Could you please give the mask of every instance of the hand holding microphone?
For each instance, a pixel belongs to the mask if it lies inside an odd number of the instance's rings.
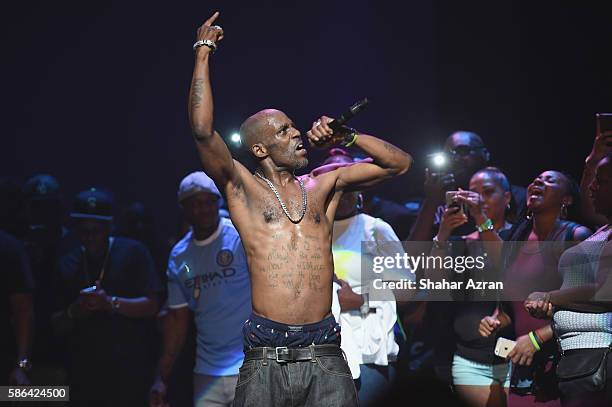
[[[311,145],[321,148],[326,148],[338,144],[343,144],[350,147],[356,136],[356,130],[344,126],[345,123],[365,108],[369,101],[365,98],[354,105],[337,119],[333,119],[323,115],[318,121],[314,122],[311,130],[307,132],[307,136]]]

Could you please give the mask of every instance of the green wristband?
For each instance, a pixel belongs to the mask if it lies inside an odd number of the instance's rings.
[[[530,331],[528,335],[532,343],[536,350],[536,351],[540,351],[541,349],[541,348],[537,340],[534,335],[534,331]]]
[[[352,136],[352,139],[343,145],[346,147],[351,147],[356,141],[358,137],[358,136],[357,132],[354,132],[348,136]]]
[[[494,230],[494,225],[490,218],[485,221],[485,222],[480,225],[477,226],[477,229],[479,233],[484,233],[482,232]]]

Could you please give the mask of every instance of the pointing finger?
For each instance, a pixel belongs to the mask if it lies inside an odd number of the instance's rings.
[[[209,26],[213,24],[216,19],[217,19],[220,14],[217,10],[209,19],[208,18],[204,24],[205,26]]]

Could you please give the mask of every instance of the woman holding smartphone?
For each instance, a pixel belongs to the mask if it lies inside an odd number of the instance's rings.
[[[454,307],[453,326],[456,339],[456,349],[453,357],[452,375],[455,391],[461,399],[471,406],[505,406],[510,379],[510,364],[505,360],[494,355],[496,336],[502,335],[511,336],[511,322],[504,312],[503,323],[494,335],[484,337],[478,334],[479,323],[484,316],[495,314],[500,304],[489,297],[476,298],[480,293],[473,290],[461,293]],[[497,168],[488,167],[475,173],[470,180],[470,191],[459,191],[453,199],[459,206],[449,205],[442,218],[439,231],[434,240],[434,249],[431,255],[442,255],[446,254],[475,256],[500,249],[501,242],[509,237],[512,226],[507,220],[511,199],[510,184],[506,176]],[[452,230],[467,222],[467,214],[458,206],[465,207],[476,223],[478,230],[468,235],[457,238],[451,238]],[[493,266],[489,265],[483,270],[477,272],[487,276],[485,280],[492,280]],[[458,278],[466,279],[476,277],[466,272]],[[448,247],[451,240],[455,250]],[[457,278],[457,275],[444,278]]]

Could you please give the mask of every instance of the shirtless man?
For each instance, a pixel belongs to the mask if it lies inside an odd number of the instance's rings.
[[[232,157],[228,148],[213,126],[213,99],[209,76],[209,59],[223,36],[222,28],[213,25],[219,14],[215,13],[198,29],[195,53],[195,64],[189,98],[190,121],[198,152],[205,171],[215,182],[226,198],[231,218],[241,237],[246,254],[252,282],[252,314],[243,327],[245,358],[239,374],[234,406],[330,405],[339,406],[356,406],[356,394],[351,374],[339,348],[341,330],[331,314],[333,263],[331,244],[334,215],[343,192],[358,190],[407,171],[413,161],[407,153],[377,138],[345,129],[335,132],[327,125],[332,119],[324,116],[314,123],[307,135],[309,144],[324,148],[340,143],[357,147],[373,158],[373,162],[341,167],[320,175],[308,174],[296,178],[294,172],[307,166],[305,145],[300,132],[283,112],[272,109],[263,110],[248,118],[242,125],[240,131],[243,143],[260,166],[254,174]]]

